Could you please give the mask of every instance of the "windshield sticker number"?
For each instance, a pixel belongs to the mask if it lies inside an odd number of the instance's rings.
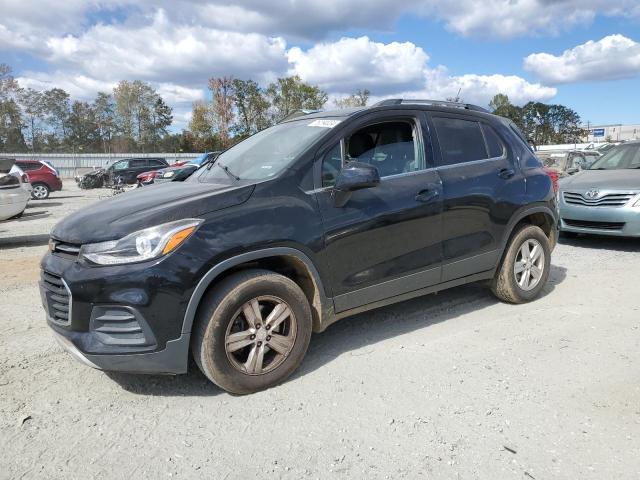
[[[340,123],[341,123],[341,120],[329,119],[317,119],[319,120],[315,120],[307,126],[311,127],[332,128],[336,126]]]

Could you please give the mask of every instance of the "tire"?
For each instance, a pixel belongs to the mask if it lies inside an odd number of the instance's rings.
[[[233,394],[247,394],[266,389],[281,383],[293,373],[301,363],[308,347],[312,331],[311,311],[307,298],[297,284],[285,276],[266,270],[247,270],[229,276],[205,296],[199,307],[191,340],[192,352],[197,365],[206,377],[221,388]],[[258,303],[260,316],[255,315],[254,301]],[[271,317],[273,326],[272,331],[266,323]],[[291,314],[283,320],[275,321],[286,315],[287,310]],[[273,318],[268,315],[278,309]]]
[[[502,261],[491,283],[491,290],[497,298],[505,302],[516,304],[525,303],[531,301],[537,297],[548,280],[551,254],[549,240],[540,227],[531,225],[523,225],[512,235]],[[529,262],[525,262],[523,252],[530,251]],[[534,283],[537,269],[542,268],[542,272]],[[541,248],[542,258],[537,254],[538,250],[534,250],[535,245]]]
[[[50,188],[45,184],[41,183],[37,183],[32,186],[33,188],[31,193],[31,197],[35,200],[44,200],[48,198],[50,194]]]

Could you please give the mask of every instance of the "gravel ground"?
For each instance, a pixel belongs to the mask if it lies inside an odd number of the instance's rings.
[[[46,326],[37,288],[38,262],[46,250],[47,234],[52,225],[66,214],[107,194],[103,191],[81,192],[71,183],[46,201],[33,202],[22,221],[0,224],[0,427],[0,478],[250,478],[270,475],[279,478],[585,479],[640,479],[640,285],[640,240],[582,238],[562,242],[553,253],[551,278],[543,297],[529,305],[513,306],[499,303],[481,286],[466,286],[345,319],[315,337],[301,369],[284,385],[247,397],[234,397],[209,384],[193,364],[188,375],[173,377],[108,374],[82,366],[59,348]]]

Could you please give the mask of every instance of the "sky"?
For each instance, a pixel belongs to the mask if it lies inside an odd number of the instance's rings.
[[[75,99],[92,100],[98,91],[110,91],[121,79],[149,81],[174,109],[174,129],[187,127],[193,101],[207,99],[207,79],[217,75],[253,80],[265,86],[279,76],[296,75],[328,92],[331,100],[365,88],[371,91],[373,100],[404,97],[438,99],[459,95],[464,101],[485,106],[496,93],[505,93],[518,106],[530,100],[563,104],[577,111],[586,124],[640,123],[640,0],[459,0],[451,3],[440,0],[237,0],[233,2],[186,0],[0,0],[0,62],[9,64],[21,86],[39,89],[64,88]]]

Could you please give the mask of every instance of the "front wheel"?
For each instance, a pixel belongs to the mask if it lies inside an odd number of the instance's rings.
[[[32,198],[36,200],[43,200],[48,198],[50,193],[50,190],[48,186],[44,184],[34,184],[33,187],[31,194]]]
[[[306,297],[298,285],[288,278],[267,270],[249,270],[230,275],[207,295],[199,309],[192,338],[192,349],[195,360],[201,370],[211,381],[231,393],[246,394],[269,388],[282,382],[300,365],[308,347],[312,330],[311,310]]]
[[[496,273],[491,285],[492,292],[501,300],[510,303],[526,303],[536,298],[546,283],[549,276],[551,251],[549,240],[540,227],[531,225],[523,225],[514,234],[509,243],[501,264]]]

